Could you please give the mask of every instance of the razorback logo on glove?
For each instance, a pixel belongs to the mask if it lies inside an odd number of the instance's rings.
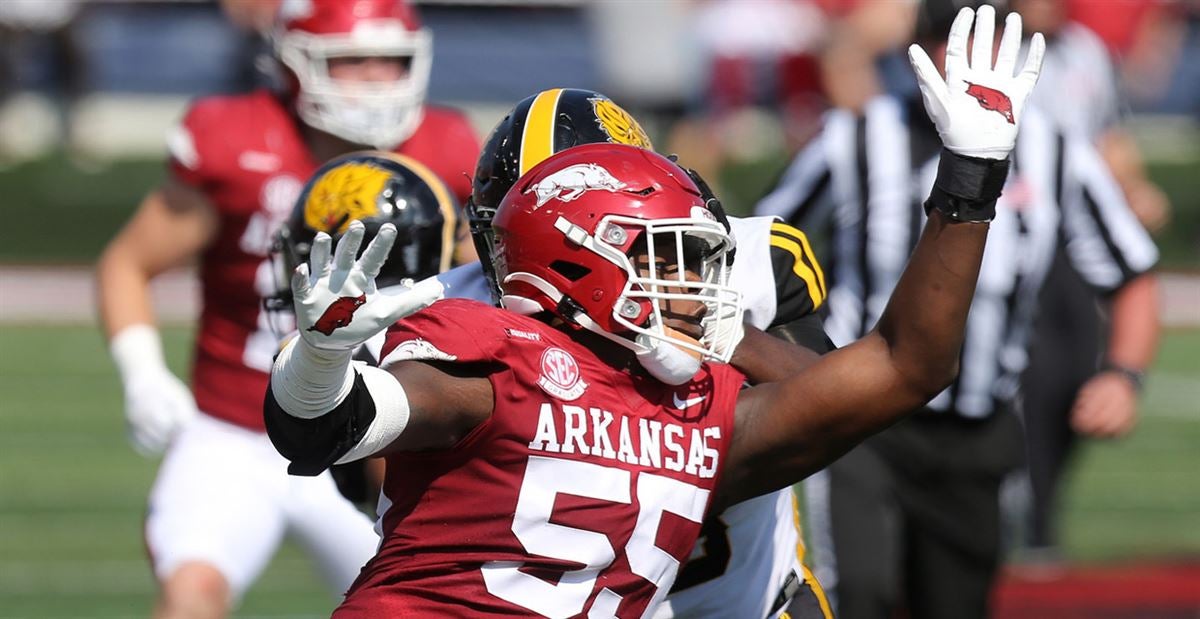
[[[327,336],[332,335],[333,331],[339,328],[347,326],[351,321],[356,310],[366,303],[366,297],[364,293],[356,297],[344,296],[331,303],[314,325],[308,328],[307,331],[317,331]]]
[[[1012,103],[1008,96],[1001,91],[975,83],[966,82],[968,86],[966,90],[967,94],[975,98],[982,108],[996,112],[1004,116],[1010,124],[1015,124]]]

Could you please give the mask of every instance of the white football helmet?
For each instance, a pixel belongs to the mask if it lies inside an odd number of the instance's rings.
[[[274,37],[277,56],[295,78],[297,113],[306,124],[356,144],[391,150],[409,138],[421,123],[432,58],[432,32],[421,26],[415,11],[403,0],[285,0],[279,12],[280,27]],[[408,74],[394,82],[381,82],[336,80],[330,77],[329,60],[341,57],[393,57],[407,60]]]

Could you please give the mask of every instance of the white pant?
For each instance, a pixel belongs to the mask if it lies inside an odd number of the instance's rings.
[[[184,562],[201,561],[215,566],[224,576],[239,599],[268,563],[286,533],[292,534],[317,561],[323,576],[336,596],[342,595],[357,576],[361,567],[375,554],[379,540],[371,520],[340,495],[328,471],[317,477],[294,477],[286,474],[287,461],[277,453],[267,436],[202,414],[182,430],[167,452],[150,495],[145,534],[155,574],[161,582]]]

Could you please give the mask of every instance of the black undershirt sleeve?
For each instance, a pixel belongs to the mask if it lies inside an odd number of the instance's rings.
[[[806,315],[792,321],[770,327],[766,332],[771,335],[809,349],[819,354],[825,354],[836,348],[824,331],[822,321],[819,315],[814,313]]]

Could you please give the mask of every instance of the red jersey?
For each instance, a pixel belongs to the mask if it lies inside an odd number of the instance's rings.
[[[259,431],[264,430],[261,407],[272,359],[278,348],[275,332],[262,309],[262,298],[273,293],[277,285],[269,256],[275,232],[290,214],[305,182],[322,162],[314,159],[303,139],[299,122],[287,105],[267,90],[242,95],[203,98],[192,104],[178,130],[170,136],[171,170],[177,179],[203,192],[217,212],[219,228],[215,239],[202,255],[200,266],[203,306],[195,349],[191,384],[199,410],[224,420]],[[448,109],[427,107],[420,128],[395,151],[412,157],[430,167],[462,201],[471,191],[469,178],[479,151],[478,138],[464,115]]]
[[[389,455],[381,501],[383,538],[378,555],[369,562],[334,616],[340,619],[351,617],[640,617],[666,595],[695,542],[732,439],[734,405],[744,377],[730,366],[706,364],[693,382],[675,387],[613,367],[567,334],[537,320],[469,300],[453,299],[439,302],[391,327],[382,353],[385,364],[414,357],[469,365],[490,379],[495,396],[492,416],[450,449]]]

